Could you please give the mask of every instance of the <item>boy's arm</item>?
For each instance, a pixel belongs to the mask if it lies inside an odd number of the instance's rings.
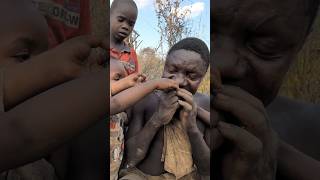
[[[124,90],[134,86],[135,85],[139,83],[141,83],[145,81],[146,77],[144,75],[136,73],[134,73],[124,78],[119,80],[120,81],[113,82],[111,86],[111,95],[114,95]]]
[[[0,127],[0,158],[0,172],[8,169],[13,168],[38,159],[47,155],[75,135],[106,116],[108,107],[107,98],[107,72],[99,72],[74,80],[51,89],[24,102],[18,105],[6,113],[1,114]]]
[[[164,78],[160,79],[148,81],[144,83],[139,84],[131,88],[125,90],[119,93],[114,96],[110,97],[110,115],[113,115],[123,111],[136,103],[144,97],[156,89],[162,89],[177,88],[178,85],[177,85],[175,81],[168,79]]]
[[[6,110],[8,110],[27,99],[54,86],[73,79],[79,76],[81,72],[85,67],[86,62],[93,61],[96,59],[88,57],[92,48],[99,46],[103,43],[99,39],[89,36],[81,36],[76,38],[69,40],[53,49],[36,56],[22,63],[6,67],[4,70],[4,106]]]

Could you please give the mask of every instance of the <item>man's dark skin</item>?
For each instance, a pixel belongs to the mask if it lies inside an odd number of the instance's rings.
[[[191,105],[190,101],[194,101],[194,105],[201,107],[208,110],[210,102],[208,97],[202,94],[196,92],[199,85],[206,72],[206,66],[198,53],[182,49],[173,51],[168,55],[165,66],[163,76],[164,77],[176,80],[179,84],[180,90],[163,93],[159,96],[153,93],[148,96],[135,105],[133,109],[133,113],[126,138],[126,165],[135,166],[146,174],[157,176],[161,175],[164,171],[163,162],[161,162],[161,158],[163,147],[163,125],[169,123],[173,118],[182,119],[179,115],[183,106],[178,103],[178,99],[186,101]],[[202,134],[206,134],[206,129],[203,123],[194,119],[194,125],[184,125],[188,134],[192,148],[192,153],[194,162],[198,168],[198,173],[203,176],[209,176],[210,159],[209,142],[208,135],[204,138]],[[189,119],[183,123],[188,124],[191,120]],[[196,106],[194,110],[198,111]],[[185,93],[190,95],[182,95]]]
[[[219,90],[210,111],[225,119],[213,118],[214,128],[214,150],[213,157],[215,161],[213,168],[215,179],[274,179],[277,170],[277,179],[318,179],[320,166],[318,161],[320,157],[319,151],[320,147],[314,140],[320,137],[318,120],[319,106],[296,101],[276,96],[285,74],[306,40],[311,20],[306,3],[311,1],[296,0],[290,1],[262,0],[258,1],[254,0],[237,1],[227,0],[214,0],[211,17],[213,26],[213,57],[215,66],[220,73],[222,86],[216,85]],[[233,158],[232,164],[229,159]],[[274,132],[278,133],[277,137]]]

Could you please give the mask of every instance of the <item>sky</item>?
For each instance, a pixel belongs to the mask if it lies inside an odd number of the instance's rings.
[[[138,7],[139,12],[138,13],[138,17],[135,25],[135,29],[140,35],[139,40],[143,41],[142,42],[136,51],[139,52],[142,48],[150,47],[154,48],[158,46],[160,40],[160,36],[157,25],[158,21],[155,13],[155,0],[134,0]],[[188,20],[192,27],[191,36],[197,37],[205,41],[210,49],[210,0],[184,0],[182,4],[182,10],[189,9],[191,12],[190,16],[188,16]],[[164,51],[168,51],[165,48]]]

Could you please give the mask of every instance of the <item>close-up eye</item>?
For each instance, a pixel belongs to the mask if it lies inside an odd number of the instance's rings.
[[[277,41],[272,38],[264,37],[254,37],[252,38],[251,38],[247,41],[246,46],[248,49],[256,55],[263,58],[268,59],[273,59],[282,56],[278,53],[281,52],[281,48],[277,42]]]
[[[168,68],[169,73],[173,73],[176,72],[176,68],[172,66]]]
[[[135,22],[131,21],[129,22],[129,26],[133,27],[135,24]]]
[[[118,17],[118,22],[123,22],[125,19],[122,17]]]
[[[198,79],[196,78],[198,77],[196,73],[188,73],[188,77],[192,80]]]
[[[16,58],[17,61],[19,62],[23,62],[27,60],[31,57],[31,55],[29,51],[30,50],[23,50],[19,52],[14,55],[13,57]]]

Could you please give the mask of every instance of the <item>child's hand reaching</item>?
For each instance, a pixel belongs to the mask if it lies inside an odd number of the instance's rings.
[[[132,74],[128,76],[123,79],[128,86],[128,87],[132,87],[136,85],[137,84],[145,82],[146,78],[147,77],[143,74],[137,73],[133,73],[135,74]]]
[[[156,85],[156,89],[160,90],[175,89],[179,89],[179,86],[177,82],[171,79],[163,78],[159,79],[154,80],[154,81]]]

